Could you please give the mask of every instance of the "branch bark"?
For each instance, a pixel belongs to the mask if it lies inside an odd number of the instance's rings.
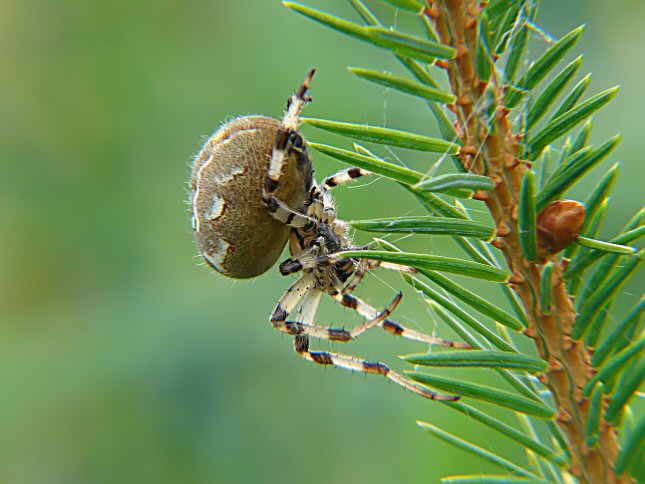
[[[549,362],[551,368],[543,380],[553,394],[558,410],[557,422],[567,435],[572,463],[568,471],[584,483],[619,483],[634,482],[628,477],[615,475],[614,466],[620,449],[616,429],[603,418],[609,401],[604,401],[600,440],[591,448],[586,443],[586,431],[590,402],[583,395],[582,389],[592,376],[590,352],[583,342],[572,339],[571,332],[577,316],[572,299],[562,279],[566,264],[553,255],[531,263],[524,257],[519,238],[517,214],[521,183],[528,165],[518,158],[521,135],[513,132],[508,110],[503,106],[504,86],[497,84],[497,76],[493,75],[489,85],[478,78],[475,56],[479,3],[471,0],[442,0],[429,3],[424,13],[431,19],[442,42],[455,48],[458,54],[454,60],[445,64],[452,89],[457,101],[453,109],[456,115],[456,128],[462,137],[462,151],[460,157],[465,168],[475,173],[488,175],[496,182],[496,188],[483,197],[496,224],[498,237],[495,244],[503,253],[513,276],[511,283],[522,302],[530,324],[526,334],[533,339],[542,358]],[[550,261],[554,264],[552,292],[553,312],[547,316],[541,309],[541,265]],[[490,131],[483,116],[478,116],[477,108],[485,89],[491,89],[498,101],[495,131]]]

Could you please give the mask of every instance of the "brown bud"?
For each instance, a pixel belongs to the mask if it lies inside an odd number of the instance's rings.
[[[506,223],[502,221],[498,224],[497,229],[497,236],[502,237],[506,237],[511,234],[511,230],[509,227]]]
[[[518,272],[514,272],[513,274],[508,281],[509,284],[515,285],[520,284],[526,281],[526,279],[522,274]]]
[[[428,2],[430,3],[429,8],[425,8],[423,13],[427,16],[432,19],[434,19],[438,18],[440,13],[439,11],[439,7],[433,3]]]
[[[560,411],[557,416],[557,421],[560,423],[568,423],[572,421],[572,418],[570,414],[565,410],[560,410]]]
[[[473,104],[473,102],[471,98],[467,96],[463,95],[456,100],[456,104],[459,106],[469,106]],[[467,54],[468,53],[467,49],[466,51],[462,50],[458,50],[457,55],[459,57],[461,53],[462,56]]]
[[[465,145],[467,146],[463,146],[460,150],[460,155],[463,156],[468,155],[472,156],[476,156],[478,154],[478,150],[475,146],[471,145]]]
[[[472,198],[475,200],[484,201],[488,200],[490,197],[488,191],[480,190],[479,190],[474,193]]]
[[[536,338],[538,334],[535,328],[530,327],[524,330],[524,334],[528,337],[535,339]]]
[[[544,258],[557,253],[577,241],[582,231],[585,221],[585,207],[581,202],[570,200],[558,200],[553,202],[538,214],[537,219],[537,237],[539,257]]]

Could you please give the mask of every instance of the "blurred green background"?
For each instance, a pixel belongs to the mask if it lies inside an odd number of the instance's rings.
[[[511,458],[524,459],[512,445],[440,405],[423,401],[379,379],[310,365],[293,354],[290,340],[272,329],[267,317],[290,282],[273,270],[256,280],[236,282],[212,273],[197,259],[186,202],[191,159],[206,136],[232,115],[256,113],[280,116],[285,100],[311,66],[318,68],[307,115],[393,126],[436,135],[434,120],[422,103],[359,81],[346,71],[347,64],[403,72],[386,53],[340,36],[285,9],[278,0],[198,1],[0,1],[0,440],[0,481],[8,483],[433,482],[446,473],[496,470],[486,463],[454,451],[415,428],[416,417],[439,423]],[[621,83],[619,98],[598,115],[594,138],[598,142],[619,131],[625,141],[610,161],[623,160],[622,173],[603,234],[611,235],[642,205],[645,143],[642,132],[645,37],[642,32],[645,4],[639,0],[620,2],[579,0],[544,4],[539,22],[556,37],[585,21],[589,25],[578,50],[586,55],[583,71],[593,70],[592,92]],[[361,188],[340,188],[337,194],[340,215],[348,219],[420,212],[416,203],[390,182],[380,180]],[[376,332],[342,350],[386,361],[401,369],[396,356],[423,348]],[[402,323],[450,337],[454,336],[437,324],[411,291],[396,313]],[[404,285],[397,277],[383,273],[367,282],[360,294],[380,308]],[[358,321],[355,315],[326,303],[318,319],[348,325]],[[645,282],[642,272],[624,291],[620,314],[641,295]],[[408,246],[450,255],[454,248],[437,238],[408,242]],[[308,4],[355,19],[346,1],[308,0]],[[338,164],[318,154],[315,162],[319,178],[339,168]],[[405,162],[421,170],[435,160],[406,151]],[[350,147],[348,142],[304,128],[307,137]],[[476,287],[486,297],[499,298],[493,285]],[[584,198],[589,182],[572,193]],[[407,22],[403,13],[388,20]]]

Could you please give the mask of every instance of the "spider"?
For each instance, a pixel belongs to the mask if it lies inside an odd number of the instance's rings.
[[[191,181],[191,197],[193,228],[202,256],[211,267],[229,277],[246,278],[261,274],[273,266],[288,242],[291,256],[278,266],[283,275],[301,273],[300,277],[280,299],[270,318],[272,326],[294,338],[294,349],[302,357],[315,363],[343,368],[352,371],[382,375],[404,388],[429,399],[456,400],[457,396],[440,395],[392,370],[384,364],[329,351],[311,351],[310,338],[342,342],[352,341],[374,327],[380,327],[393,334],[427,344],[468,348],[466,344],[443,340],[404,327],[388,318],[403,297],[400,292],[384,310],[379,311],[352,294],[369,271],[378,267],[403,272],[415,272],[413,268],[379,261],[343,257],[339,252],[355,248],[347,226],[337,215],[330,189],[371,173],[355,166],[328,177],[320,184],[316,181],[306,142],[298,131],[301,111],[312,98],[307,94],[315,69],[311,69],[299,89],[290,97],[282,120],[259,116],[244,116],[228,122],[208,140],[196,158]],[[315,323],[316,315],[321,299],[325,293],[342,305],[355,311],[366,320],[362,325],[350,329],[328,328]],[[287,319],[299,305],[296,321]]]

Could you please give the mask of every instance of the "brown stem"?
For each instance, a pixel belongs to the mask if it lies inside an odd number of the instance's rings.
[[[615,475],[614,466],[620,449],[615,427],[602,419],[600,440],[591,448],[586,443],[586,427],[589,411],[589,400],[583,396],[582,389],[591,377],[590,351],[582,342],[571,339],[571,331],[577,316],[571,297],[562,279],[564,268],[555,255],[538,262],[529,262],[523,255],[518,234],[517,212],[521,182],[527,166],[519,161],[518,136],[513,133],[507,109],[503,107],[503,86],[497,85],[494,76],[489,87],[499,102],[496,119],[496,129],[491,131],[477,112],[477,105],[487,84],[478,78],[475,59],[475,48],[479,3],[471,0],[440,0],[429,5],[435,27],[443,43],[454,47],[457,52],[456,59],[445,64],[453,92],[458,100],[455,107],[459,133],[463,133],[461,158],[465,167],[479,174],[487,174],[496,181],[496,187],[484,200],[498,228],[498,239],[495,244],[503,253],[513,276],[513,287],[521,299],[529,321],[528,335],[533,338],[540,354],[551,365],[544,381],[553,394],[558,410],[557,423],[564,431],[568,439],[572,461],[569,471],[583,483],[613,483],[634,482],[627,477]],[[546,316],[540,307],[541,277],[541,264],[550,260],[554,263],[552,295],[554,311]],[[470,153],[482,153],[474,161]]]

